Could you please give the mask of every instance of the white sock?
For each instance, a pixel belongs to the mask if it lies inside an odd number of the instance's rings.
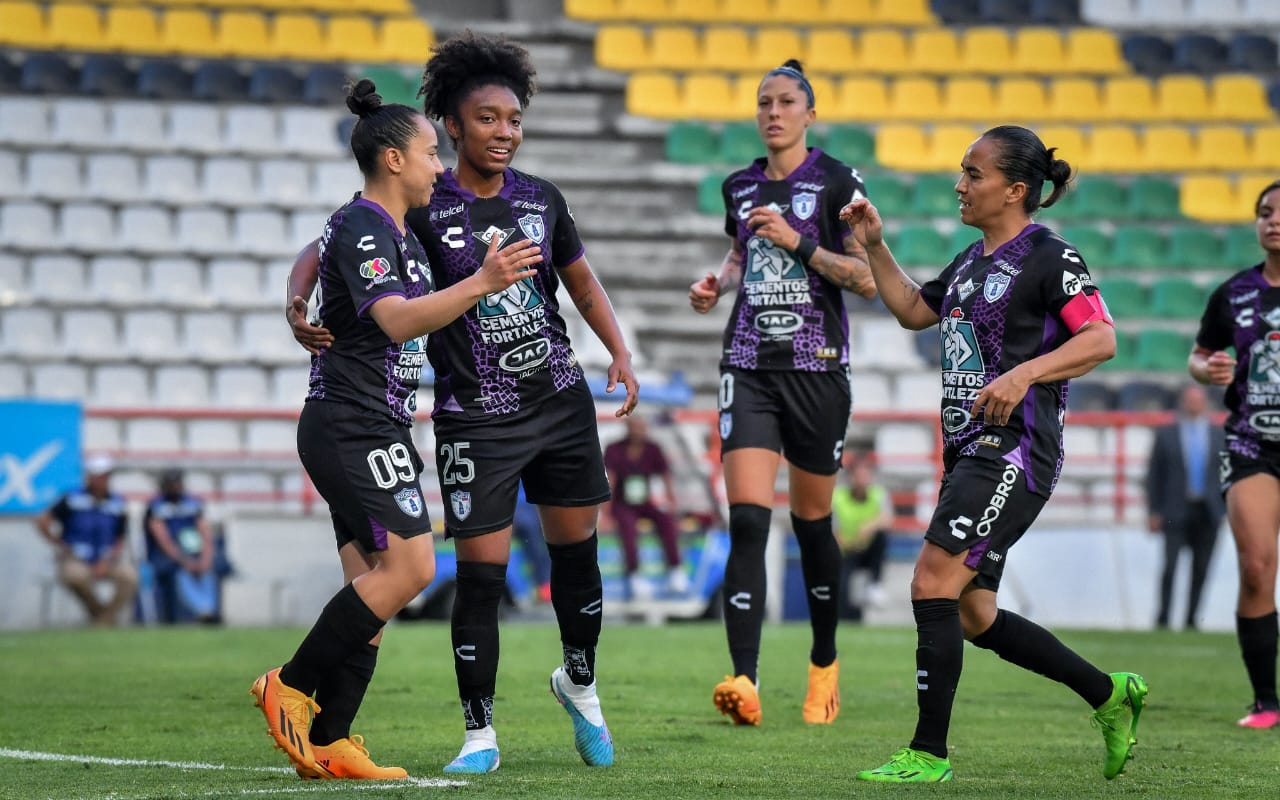
[[[497,750],[496,732],[492,726],[476,730],[467,730],[465,734],[465,741],[458,757],[464,757],[473,753],[492,749]]]

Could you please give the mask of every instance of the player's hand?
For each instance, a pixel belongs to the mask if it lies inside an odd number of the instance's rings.
[[[495,235],[490,241],[484,260],[476,275],[479,276],[486,293],[498,292],[525,278],[533,277],[537,272],[536,265],[542,262],[543,258],[541,248],[531,240],[525,239],[498,249],[499,238]]]
[[[639,384],[632,367],[630,354],[628,353],[614,359],[608,369],[608,380],[606,388],[606,393],[613,393],[618,383],[624,384],[626,388],[626,397],[620,407],[615,413],[615,417],[623,417],[628,415],[636,408],[638,401]]]
[[[696,312],[704,314],[709,312],[717,304],[719,296],[719,282],[717,276],[713,273],[708,272],[702,279],[692,284],[689,293],[689,300],[692,307]]]
[[[883,244],[883,223],[878,211],[868,199],[863,198],[853,201],[843,207],[839,213],[838,217],[848,225],[856,240],[865,248],[877,247]]]
[[[755,235],[768,240],[774,244],[792,252],[798,245],[801,237],[779,212],[768,207],[759,206],[749,210],[746,222]]]
[[[1216,351],[1209,356],[1206,362],[1207,366],[1207,371],[1211,384],[1218,385],[1228,385],[1233,382],[1235,367],[1238,361],[1225,351]]]
[[[975,399],[971,412],[972,417],[976,418],[980,413],[984,414],[985,424],[995,426],[1002,426],[1008,424],[1013,412],[1024,398],[1030,386],[1029,381],[1022,377],[1022,371],[1015,368],[997,378],[983,388]]]
[[[334,338],[328,329],[311,325],[307,320],[307,301],[299,296],[294,296],[285,310],[286,319],[290,326],[295,340],[311,354],[318,355],[333,344]]]

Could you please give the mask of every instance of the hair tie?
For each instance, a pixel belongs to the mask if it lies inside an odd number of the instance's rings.
[[[812,86],[803,73],[791,67],[784,66],[773,69],[765,75],[765,79],[777,75],[784,75],[795,79],[799,82],[807,97],[809,107],[816,107],[815,98]]]

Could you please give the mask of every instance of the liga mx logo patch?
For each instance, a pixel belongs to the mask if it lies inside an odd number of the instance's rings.
[[[408,487],[398,492],[394,495],[394,499],[401,510],[406,514],[415,518],[419,518],[423,511],[423,502],[418,488]]]
[[[522,231],[528,238],[536,243],[540,244],[544,241],[545,235],[545,224],[543,218],[539,215],[530,213],[523,216],[517,220],[519,226]]]
[[[469,491],[458,490],[451,493],[450,498],[451,507],[456,518],[460,521],[464,521],[470,515],[472,508],[472,499]]]

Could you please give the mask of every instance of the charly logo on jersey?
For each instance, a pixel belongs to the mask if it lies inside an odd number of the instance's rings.
[[[544,241],[546,230],[544,221],[541,215],[530,213],[518,218],[517,223],[526,237],[536,243],[540,244]]]
[[[455,517],[460,521],[463,521],[469,517],[472,509],[472,499],[470,491],[458,490],[450,493],[450,505]]]
[[[485,231],[474,231],[472,235],[486,246],[490,245],[495,236],[498,238],[497,247],[502,248],[516,228],[500,228],[491,224]]]
[[[993,272],[988,274],[984,282],[983,289],[983,297],[989,303],[993,303],[1000,298],[1004,294],[1011,282],[1011,276],[1002,272]]]
[[[497,363],[503,371],[517,374],[522,377],[544,364],[551,354],[551,341],[543,334],[546,314],[545,303],[532,278],[524,278],[501,291],[487,295],[477,305],[477,315],[483,343],[502,346],[503,354]]]
[[[791,206],[795,216],[801,220],[808,220],[813,214],[817,206],[817,195],[813,192],[798,192],[792,196]]]
[[[397,279],[389,261],[383,257],[378,257],[361,263],[359,270],[359,274],[370,281],[366,289]]]
[[[420,492],[416,487],[407,487],[394,494],[394,499],[400,509],[406,514],[415,518],[419,518],[423,511],[424,506]]]
[[[943,399],[971,403],[977,395],[985,381],[985,369],[972,322],[965,319],[962,309],[955,308],[941,321],[943,384]],[[942,419],[945,430],[953,433],[962,429],[969,423],[970,415],[966,407],[948,405],[943,408]]]

